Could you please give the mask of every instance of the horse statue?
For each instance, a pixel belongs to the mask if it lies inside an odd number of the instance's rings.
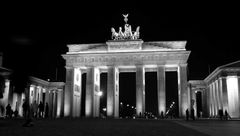
[[[139,25],[136,29],[136,30],[133,35],[132,38],[134,39],[138,39],[140,35],[139,29],[140,29]]]
[[[111,28],[112,36],[111,38],[115,40],[119,39],[119,35],[115,30],[113,27]]]

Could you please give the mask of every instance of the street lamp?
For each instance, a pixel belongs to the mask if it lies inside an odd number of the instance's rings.
[[[103,92],[102,91],[98,91],[97,94],[97,96],[102,96],[103,94]]]

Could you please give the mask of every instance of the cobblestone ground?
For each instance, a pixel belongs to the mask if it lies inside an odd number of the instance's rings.
[[[216,120],[210,120],[204,119],[206,120],[187,121],[174,121],[177,123],[181,125],[186,127],[191,128],[199,132],[201,132],[209,135],[216,136],[240,136],[240,120],[230,120],[226,121]]]
[[[35,120],[33,121],[34,125],[31,127],[22,127],[25,121],[22,119],[0,119],[0,136],[63,136],[176,136],[180,135],[185,136],[205,136],[209,135],[222,134],[220,133],[212,133],[212,131],[228,131],[226,134],[230,136],[237,134],[240,135],[239,126],[240,122],[238,121],[233,122],[233,121],[224,122],[216,121],[211,121],[207,120],[203,121],[195,121],[173,120],[152,120],[134,119],[136,120],[128,119],[49,119]],[[226,128],[227,125],[229,129],[221,129]]]

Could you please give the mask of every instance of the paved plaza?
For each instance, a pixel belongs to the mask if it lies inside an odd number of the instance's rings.
[[[240,121],[229,121],[207,120],[186,121],[184,120],[162,120],[128,119],[66,119],[62,119],[34,120],[34,126],[30,127],[23,127],[24,120],[20,119],[14,119],[10,120],[6,119],[0,119],[0,136],[56,136],[105,136],[175,136],[179,135],[186,136],[202,136],[213,135],[222,136],[220,135],[239,136],[240,132],[239,125],[240,127]]]

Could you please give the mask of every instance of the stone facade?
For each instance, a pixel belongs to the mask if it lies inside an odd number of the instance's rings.
[[[219,110],[223,111],[223,112],[227,111],[232,118],[240,118],[240,76],[239,78],[240,72],[240,61],[236,61],[236,62],[231,63],[221,66],[217,68],[207,77],[203,80],[197,81],[189,81],[189,88],[192,95],[191,94],[191,99],[197,100],[196,99],[196,97],[195,92],[200,91],[202,94],[202,110],[204,116],[207,117],[219,117]],[[196,109],[196,105],[194,105],[195,110]]]
[[[113,40],[98,44],[80,44],[68,45],[68,52],[62,56],[66,61],[66,83],[64,97],[65,97],[64,110],[64,116],[79,117],[81,108],[76,110],[81,101],[81,92],[77,98],[73,90],[77,85],[80,89],[82,84],[78,84],[75,80],[76,70],[79,74],[81,79],[81,74],[87,73],[86,97],[85,114],[89,117],[99,117],[99,96],[95,94],[99,93],[100,84],[100,73],[108,73],[107,90],[107,116],[118,118],[119,116],[119,73],[124,72],[136,72],[136,110],[138,116],[145,111],[145,71],[153,71],[157,72],[158,78],[158,110],[160,115],[161,111],[166,112],[165,76],[165,71],[174,71],[178,72],[179,92],[179,110],[180,116],[185,116],[185,111],[189,106],[190,98],[187,89],[187,62],[190,52],[185,50],[186,41],[153,42],[144,42],[140,39],[136,40]]]

